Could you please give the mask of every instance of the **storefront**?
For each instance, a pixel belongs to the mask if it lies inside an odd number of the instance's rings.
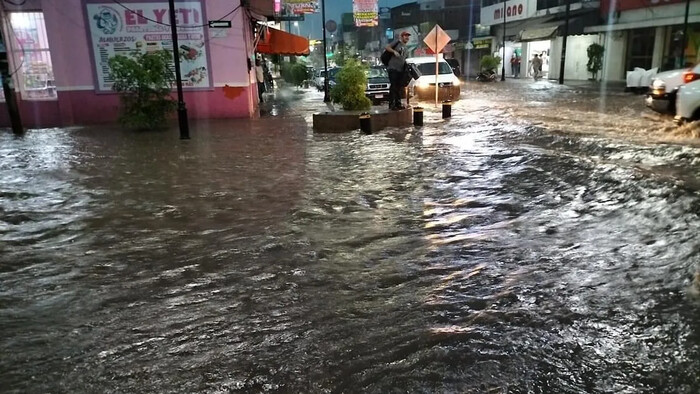
[[[660,71],[689,67],[700,61],[700,2],[691,1],[686,13],[686,0],[666,0],[662,2],[646,2],[642,0],[602,0],[601,5],[601,16],[606,23],[596,26],[591,26],[584,30],[589,33],[600,33],[601,42],[605,48],[603,78],[610,80],[624,80],[626,73],[637,67],[647,70],[656,68]],[[688,24],[688,37],[684,40],[684,26],[687,18]],[[624,56],[609,56],[609,54],[623,53]]]
[[[6,5],[3,26],[21,113],[25,127],[44,127],[115,122],[119,115],[119,98],[111,89],[108,61],[112,56],[172,48],[167,0],[129,0],[118,2],[107,0],[28,0],[20,6]],[[254,46],[250,18],[238,2],[206,2],[202,0],[177,1],[178,35],[185,99],[190,118],[221,118],[250,117],[256,114],[257,92],[250,66]],[[210,29],[207,21],[223,18],[232,22],[230,28]],[[8,126],[7,111],[3,103],[0,112],[0,124]]]

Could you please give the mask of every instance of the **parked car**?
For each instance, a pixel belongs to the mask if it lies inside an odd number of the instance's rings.
[[[436,85],[436,68],[434,55],[433,56],[417,57],[405,59],[407,62],[416,66],[421,75],[418,79],[412,80],[409,84],[409,93],[419,99],[423,99],[427,100],[435,97],[435,89],[438,89],[438,99],[442,101],[445,100],[455,100],[459,98],[461,81],[454,73],[451,66],[440,55],[438,63],[437,88]]]
[[[682,123],[688,121],[696,121],[700,120],[700,62],[691,69],[686,71],[683,75],[684,84],[679,88],[677,96],[675,121],[678,123]]]
[[[313,84],[319,91],[323,91],[324,87],[325,74],[325,70],[316,70],[314,74],[313,83]]]
[[[648,93],[645,99],[646,106],[655,111],[663,113],[675,114],[676,108],[676,99],[678,90],[683,84],[683,74],[689,69],[680,69],[665,71],[657,74],[652,78]]]
[[[342,69],[339,67],[336,67],[328,69],[328,85],[330,89],[336,85],[336,81],[337,73]]]
[[[458,78],[462,76],[461,67],[457,59],[451,58],[445,60],[451,67],[453,71],[453,72]]]
[[[368,79],[367,87],[364,94],[373,102],[373,105],[377,105],[383,101],[388,101],[390,84],[387,70],[382,66],[371,66],[367,72],[367,81]]]

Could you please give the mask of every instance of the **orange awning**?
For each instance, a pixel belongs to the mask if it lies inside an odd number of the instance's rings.
[[[259,41],[256,48],[256,52],[263,54],[275,54],[288,56],[295,55],[309,55],[309,42],[306,38],[283,31],[271,28],[267,28],[263,36]]]

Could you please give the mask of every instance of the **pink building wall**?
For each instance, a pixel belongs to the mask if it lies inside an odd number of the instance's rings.
[[[95,72],[85,19],[85,5],[83,0],[29,0],[23,6],[14,8],[23,11],[43,11],[49,40],[54,75],[58,93],[58,101],[35,101],[25,100],[18,94],[23,123],[29,127],[45,127],[116,122],[119,114],[119,97],[112,93],[97,93],[95,87]],[[184,96],[190,118],[221,118],[252,117],[256,112],[257,92],[245,59],[252,54],[252,43],[249,18],[241,6],[236,12],[224,18],[232,21],[232,29],[204,29],[208,39],[207,45],[210,55],[213,90],[185,91]],[[202,6],[208,20],[220,19],[239,5],[240,0],[202,0]],[[9,125],[6,106],[3,102],[0,106],[0,125],[5,126]],[[154,0],[150,2],[163,2],[167,7],[167,0]]]

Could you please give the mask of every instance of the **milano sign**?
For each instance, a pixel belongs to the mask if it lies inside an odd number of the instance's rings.
[[[505,11],[504,9],[504,3],[501,3],[481,8],[481,24],[486,26],[495,25],[503,22],[503,13],[505,12],[506,16],[506,22],[526,19],[531,17],[535,14],[536,8],[533,3],[532,11],[530,11],[530,7],[528,7],[528,0],[510,0],[505,3]]]

